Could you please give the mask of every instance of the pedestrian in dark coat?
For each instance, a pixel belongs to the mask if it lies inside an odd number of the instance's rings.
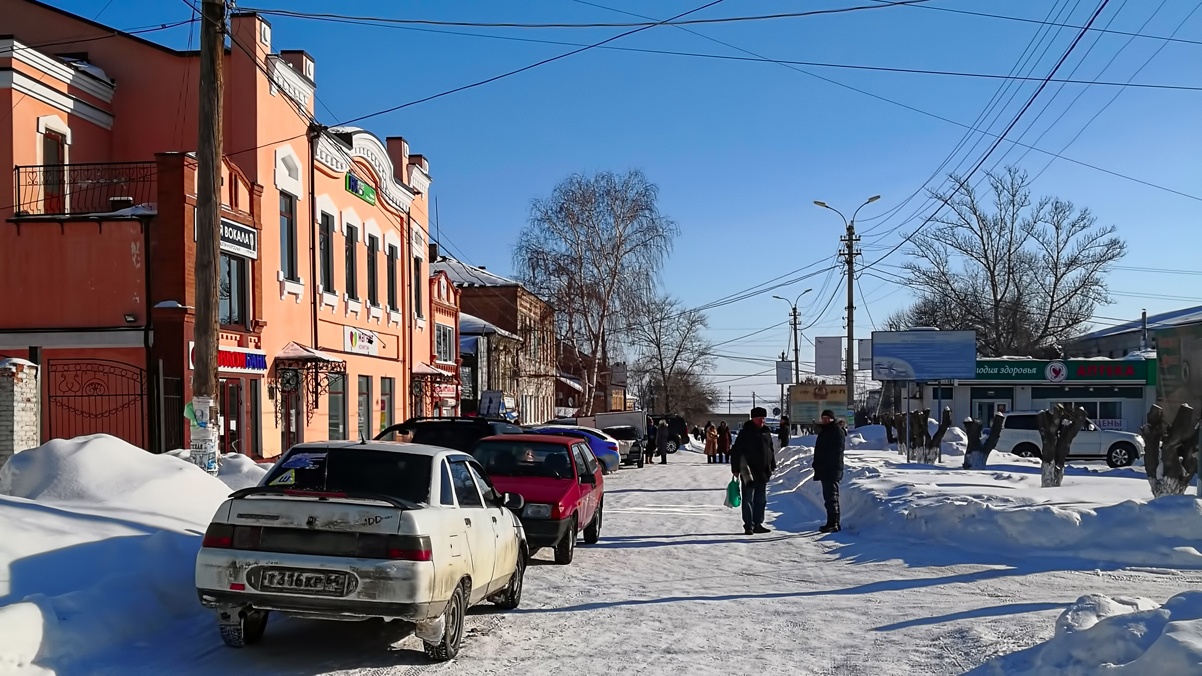
[[[745,422],[731,449],[730,458],[732,474],[739,479],[742,487],[742,511],[745,534],[767,533],[771,530],[763,526],[766,503],[767,482],[776,468],[776,461],[772,433],[764,423],[767,412],[762,406],[751,409],[751,419]]]
[[[668,444],[671,434],[666,421],[660,419],[656,433],[656,446],[661,458],[660,464],[667,464],[668,448]]]
[[[822,419],[815,445],[813,461],[814,478],[821,482],[825,507],[827,512],[827,523],[820,528],[820,532],[837,532],[841,530],[839,497],[839,482],[843,479],[844,465],[845,433],[842,427],[835,419],[832,411],[826,409],[822,414]]]
[[[789,417],[786,415],[782,415],[779,422],[778,435],[780,442],[780,447],[783,448],[789,445],[789,441],[791,436],[791,425]]]
[[[730,428],[725,421],[721,421],[717,431],[717,462],[725,464],[730,462],[731,434]]]

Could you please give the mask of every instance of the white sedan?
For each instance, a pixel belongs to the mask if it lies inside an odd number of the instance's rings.
[[[464,453],[433,446],[387,442],[323,442],[293,446],[256,487],[236,491],[219,508],[205,534],[196,564],[195,581],[201,603],[216,611],[223,641],[234,648],[257,642],[263,635],[270,610],[315,619],[351,620],[377,618],[412,623],[430,658],[443,661],[456,657],[463,635],[465,609],[488,600],[507,610],[519,607],[529,549],[522,526],[514,512],[524,507],[521,496],[498,493],[474,458]]]

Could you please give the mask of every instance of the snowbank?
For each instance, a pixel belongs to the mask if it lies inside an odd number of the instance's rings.
[[[196,601],[192,576],[201,533],[231,488],[192,464],[171,456],[151,454],[105,434],[68,440],[57,440],[15,455],[0,471],[0,673],[38,673],[81,667],[97,654],[144,637],[149,627],[160,628],[183,619],[194,621],[205,612]],[[246,479],[253,461],[230,463],[231,474]]]
[[[1119,676],[1153,674],[1196,674],[1202,672],[1202,592],[1192,591],[1175,595],[1162,606],[1147,599],[1091,595],[1082,597],[1062,614],[1056,623],[1056,635],[1047,642],[1024,651],[997,659],[974,672],[1034,676],[1079,676],[1102,674]]]
[[[273,465],[269,463],[257,463],[247,456],[236,453],[231,453],[220,456],[219,461],[217,478],[227,485],[231,491],[257,485],[262,478]],[[190,449],[177,449],[166,454],[192,464],[190,458]]]
[[[994,455],[987,471],[959,470],[959,458],[948,458],[945,466],[908,464],[893,451],[848,451],[841,500],[843,525],[848,530],[876,530],[1009,559],[1043,556],[1071,557],[1095,563],[1202,568],[1202,551],[1197,536],[1202,513],[1202,502],[1191,496],[1173,496],[1152,500],[1142,473],[1126,468],[1115,469],[1069,466],[1061,489],[1041,489],[1039,463],[1004,454]],[[812,449],[790,448],[782,452],[781,469],[770,490],[782,527],[812,528],[820,517],[822,501],[820,487],[811,481]]]

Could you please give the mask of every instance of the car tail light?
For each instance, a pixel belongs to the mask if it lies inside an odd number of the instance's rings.
[[[386,558],[394,560],[417,561],[431,561],[433,556],[429,536],[390,535],[386,554]]]
[[[615,442],[606,442],[606,447],[610,450],[618,451],[618,444]]]
[[[209,548],[231,548],[233,540],[234,527],[228,524],[215,523],[211,523],[206,530],[202,542],[202,547]]]

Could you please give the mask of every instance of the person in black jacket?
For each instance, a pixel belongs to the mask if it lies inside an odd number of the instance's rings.
[[[767,482],[776,468],[776,461],[771,430],[763,423],[767,413],[763,407],[754,407],[750,413],[751,419],[745,422],[730,451],[732,474],[739,479],[742,487],[742,512],[745,534],[772,532],[763,526],[766,504]]]
[[[839,496],[839,483],[842,479],[844,468],[843,459],[845,444],[845,433],[830,410],[823,410],[815,446],[813,461],[814,478],[821,482],[825,506],[827,513],[827,523],[818,530],[824,533],[841,531]]]

